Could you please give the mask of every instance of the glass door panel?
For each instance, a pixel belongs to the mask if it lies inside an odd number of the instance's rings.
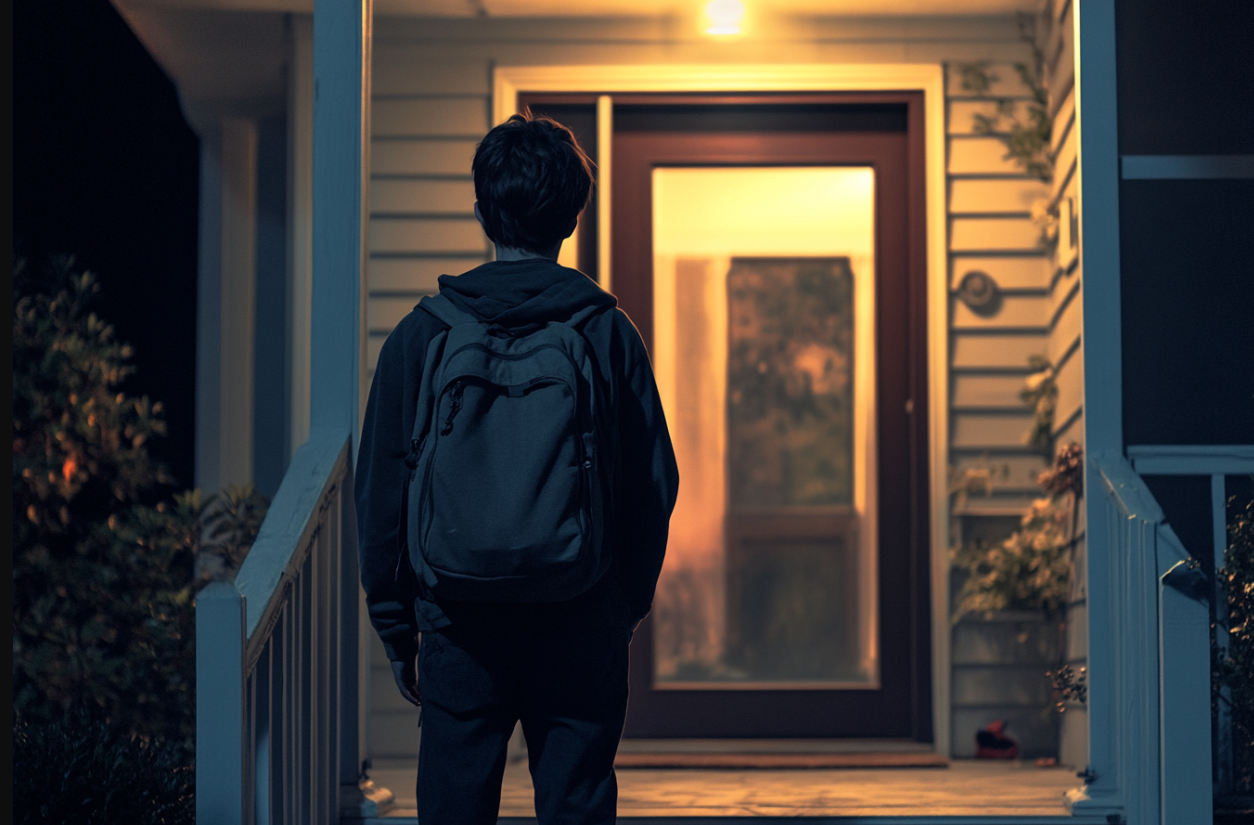
[[[652,170],[654,266],[654,368],[680,466],[682,482],[652,616],[654,689],[873,689],[879,687],[877,605],[874,356],[874,170],[870,167],[665,167]]]

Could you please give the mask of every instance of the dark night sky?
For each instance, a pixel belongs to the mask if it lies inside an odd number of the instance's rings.
[[[103,296],[96,312],[115,326],[119,339],[133,344],[138,372],[126,389],[165,402],[170,437],[152,448],[167,463],[182,487],[193,483],[198,169],[198,139],[182,116],[175,88],[107,0],[16,0],[14,7],[14,55],[13,234],[16,251],[36,264],[50,254],[69,253],[101,279]]]

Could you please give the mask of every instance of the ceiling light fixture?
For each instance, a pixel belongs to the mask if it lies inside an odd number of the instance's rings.
[[[705,13],[708,23],[705,32],[711,35],[722,36],[739,34],[741,21],[744,14],[744,7],[740,0],[711,0],[705,6]]]

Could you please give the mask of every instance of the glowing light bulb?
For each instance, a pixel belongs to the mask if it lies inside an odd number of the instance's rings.
[[[710,23],[705,32],[712,35],[732,35],[740,33],[740,25],[744,12],[744,7],[740,0],[710,0],[705,7],[705,13]]]

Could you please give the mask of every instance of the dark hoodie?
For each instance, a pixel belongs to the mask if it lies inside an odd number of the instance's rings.
[[[606,306],[583,326],[608,385],[606,398],[617,416],[617,433],[610,435],[620,447],[619,467],[610,470],[609,489],[613,567],[611,572],[633,624],[649,612],[662,563],[678,482],[678,472],[648,357],[638,332],[611,296],[580,272],[543,259],[487,263],[459,276],[440,276],[440,291],[461,308],[488,322],[512,328],[568,318],[577,310],[591,305]],[[435,630],[451,623],[439,604],[419,597],[412,571],[398,541],[399,520],[409,441],[414,428],[422,367],[430,341],[447,326],[417,306],[392,332],[380,352],[363,423],[355,484],[361,575],[371,621],[392,661],[414,661],[417,632]]]

